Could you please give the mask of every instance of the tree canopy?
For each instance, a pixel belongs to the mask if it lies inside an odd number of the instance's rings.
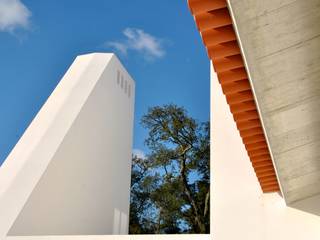
[[[171,104],[170,105],[158,106],[149,109],[147,113],[142,117],[141,122],[142,126],[148,130],[148,136],[145,142],[150,151],[144,159],[133,155],[132,164],[131,196],[130,211],[130,227],[129,231],[131,234],[164,233],[209,233],[210,195],[210,169],[209,165],[210,159],[210,126],[209,122],[200,123],[188,115],[187,111],[182,107]]]

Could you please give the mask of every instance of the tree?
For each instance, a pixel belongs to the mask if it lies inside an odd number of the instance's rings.
[[[154,215],[151,211],[154,204],[151,200],[151,193],[154,192],[158,184],[159,176],[156,174],[153,176],[147,174],[149,169],[149,164],[147,160],[139,158],[134,156],[132,160],[131,188],[130,201],[130,221],[129,232],[137,234],[148,233],[153,233],[156,231],[154,222],[153,221]]]
[[[148,136],[145,142],[150,150],[150,154],[144,159],[133,158],[133,165],[130,222],[130,233],[177,233],[181,232],[200,233],[209,233],[210,171],[209,172],[210,149],[209,122],[203,123],[199,123],[189,116],[184,108],[172,104],[159,107],[150,108],[147,114],[142,117],[141,123],[149,132]],[[152,210],[153,214],[148,216]],[[149,212],[144,212],[147,208]],[[144,211],[140,207],[143,206]],[[134,230],[132,226],[136,226]]]

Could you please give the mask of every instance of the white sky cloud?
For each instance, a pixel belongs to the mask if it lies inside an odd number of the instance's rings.
[[[163,57],[166,53],[163,47],[162,40],[150,34],[145,32],[141,29],[131,28],[126,28],[123,33],[126,39],[119,41],[110,41],[105,43],[105,47],[111,47],[118,51],[123,55],[127,55],[129,50],[133,50],[139,53],[143,54],[144,58],[151,59],[159,58]]]
[[[30,21],[31,13],[29,9],[19,0],[0,0],[0,31],[3,31],[12,32],[17,28],[21,27],[22,28],[28,28]]]
[[[146,157],[145,153],[141,150],[139,149],[133,149],[133,156],[135,156],[142,159],[145,159]]]

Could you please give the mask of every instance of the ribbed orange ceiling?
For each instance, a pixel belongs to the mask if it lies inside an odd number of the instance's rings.
[[[200,32],[209,57],[212,61],[220,83],[239,131],[257,177],[259,181],[263,192],[272,192],[279,191],[279,187],[275,172],[257,110],[243,60],[233,27],[231,17],[228,9],[226,0],[188,0],[189,7],[195,19],[197,27]]]

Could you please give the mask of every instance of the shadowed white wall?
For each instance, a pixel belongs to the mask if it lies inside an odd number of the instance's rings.
[[[0,227],[1,232],[10,229],[9,235],[85,235],[128,234],[128,226],[133,120],[134,98],[134,82],[114,54],[87,54],[77,58],[5,162],[1,168],[0,177],[7,181],[6,189],[0,199],[0,210],[5,209],[5,215],[0,215],[0,222],[6,223]],[[11,227],[6,221],[12,221]]]
[[[211,123],[212,159],[213,190],[212,197],[212,213],[213,217],[212,224],[212,230],[215,240],[243,239],[248,240],[274,240],[281,239],[302,240],[306,239],[311,240],[316,240],[320,239],[320,217],[288,207],[278,193],[263,194],[261,190],[248,156],[222,91],[213,68],[211,66],[211,108],[212,112]]]

